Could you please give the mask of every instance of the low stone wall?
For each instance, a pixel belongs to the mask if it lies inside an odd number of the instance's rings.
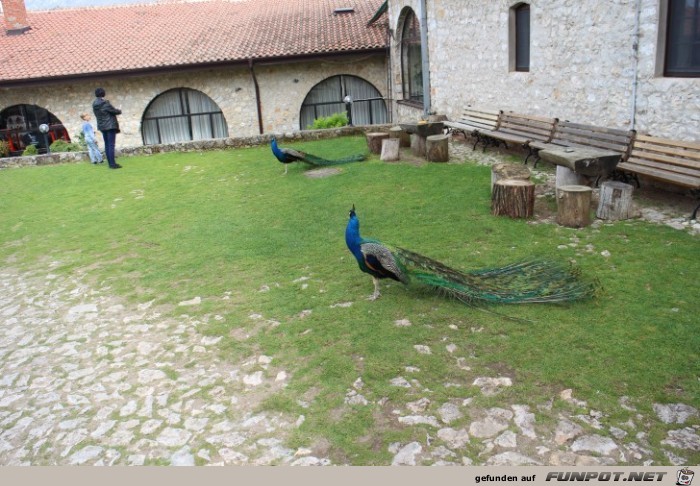
[[[355,135],[363,135],[370,131],[387,131],[392,125],[373,125],[369,126],[349,126],[333,129],[297,131],[286,133],[271,133],[257,136],[216,139],[167,144],[142,146],[116,149],[116,157],[147,155],[162,153],[218,150],[234,148],[251,147],[269,143],[274,136],[280,141],[316,140]],[[88,152],[62,152],[41,155],[0,158],[0,169],[5,168],[80,162],[89,161]]]

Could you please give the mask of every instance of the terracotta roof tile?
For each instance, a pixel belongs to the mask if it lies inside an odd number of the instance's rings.
[[[0,83],[135,70],[270,58],[377,49],[387,46],[383,24],[365,25],[381,5],[382,0],[209,0],[209,1],[138,5],[26,12],[31,29],[22,35],[0,35]],[[356,10],[352,13],[334,14],[334,9],[350,6]]]

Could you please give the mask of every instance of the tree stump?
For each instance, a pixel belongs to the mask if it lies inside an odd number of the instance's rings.
[[[577,228],[588,226],[591,222],[590,214],[592,189],[590,187],[581,185],[565,185],[557,188],[557,223],[563,226]]]
[[[399,126],[395,126],[389,129],[390,138],[396,138],[400,140],[400,147],[410,147],[410,133],[406,132]]]
[[[426,138],[420,135],[416,134],[410,134],[410,144],[412,153],[417,156],[425,157],[426,153]]]
[[[399,156],[400,140],[397,138],[389,138],[382,141],[382,146],[380,159],[383,161],[395,161],[399,160]]]
[[[633,210],[632,198],[633,186],[628,184],[617,181],[604,181],[601,185],[599,202],[596,215],[599,219],[612,220],[623,220],[631,218]]]
[[[368,146],[371,153],[380,154],[382,147],[382,140],[389,138],[389,133],[383,132],[368,132],[366,136]]]
[[[528,180],[508,179],[501,179],[495,183],[493,187],[491,209],[494,216],[508,216],[512,218],[527,218],[532,217],[534,212],[535,190],[535,184]]]
[[[444,135],[431,135],[426,138],[426,160],[433,162],[449,162],[449,155],[448,136]]]
[[[529,169],[524,165],[499,163],[492,166],[491,179],[491,190],[493,193],[493,185],[499,180],[506,179],[529,180],[531,174]]]

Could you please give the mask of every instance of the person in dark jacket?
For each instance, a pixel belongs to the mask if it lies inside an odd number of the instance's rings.
[[[120,132],[119,125],[116,115],[120,115],[122,111],[114,107],[108,100],[104,99],[105,91],[102,87],[95,90],[95,99],[93,103],[93,111],[95,115],[98,130],[102,132],[105,145],[105,154],[108,162],[109,168],[114,169],[123,167],[115,162],[115,150],[116,134]]]

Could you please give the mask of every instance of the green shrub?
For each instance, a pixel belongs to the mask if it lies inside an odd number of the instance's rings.
[[[84,149],[77,143],[66,142],[64,139],[59,139],[55,141],[50,145],[50,152],[76,152],[81,151]]]
[[[326,129],[331,128],[342,127],[348,125],[348,118],[346,113],[340,112],[339,113],[335,113],[327,117],[321,117],[314,120],[313,125],[306,127],[312,129]]]
[[[8,157],[10,152],[9,143],[3,140],[0,140],[0,157]]]
[[[38,150],[36,146],[34,145],[28,145],[24,150],[22,155],[27,156],[39,155],[38,154]]]
[[[86,151],[87,149],[87,144],[85,140],[85,135],[81,130],[73,139],[75,144],[79,145],[81,147],[81,151]]]

